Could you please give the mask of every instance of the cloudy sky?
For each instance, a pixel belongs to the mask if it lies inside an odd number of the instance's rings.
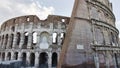
[[[71,12],[73,7],[74,0],[0,0],[0,24],[9,19],[14,17],[26,15],[36,15],[40,17],[40,19],[44,19],[50,14],[60,15],[65,16],[71,16]],[[116,25],[119,30],[120,30],[120,3],[119,5],[120,1],[120,0],[110,0],[113,4],[113,10],[116,17]]]

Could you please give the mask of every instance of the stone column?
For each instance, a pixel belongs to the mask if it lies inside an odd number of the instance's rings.
[[[7,55],[8,53],[9,52],[5,52],[5,61],[9,60],[8,59]]]
[[[30,52],[27,52],[27,58],[26,56],[27,61],[28,62],[26,62],[29,67],[30,63]]]
[[[17,38],[16,34],[14,34],[13,43],[13,47],[11,48],[15,49],[17,40]]]
[[[15,60],[14,53],[15,52],[11,52],[11,60]]]
[[[18,60],[21,61],[22,59],[22,55],[20,51],[18,54]]]
[[[27,48],[30,49],[32,44],[32,33],[29,33],[28,36],[28,41]]]
[[[106,63],[106,68],[110,68],[109,61],[109,52],[107,50],[105,55]]]
[[[16,48],[17,38],[17,33],[16,35],[17,31],[18,25],[17,23],[15,26],[15,31],[13,41],[13,45],[12,49],[15,49]]]
[[[51,68],[52,62],[52,54],[53,53],[49,52],[48,57],[48,68]]]
[[[94,59],[96,68],[97,68],[101,67],[99,65],[99,60],[97,52],[96,52],[94,56]]]
[[[8,35],[8,40],[6,48],[9,49],[9,44],[10,46],[11,39],[10,35]]]
[[[28,41],[27,48],[30,49],[32,44],[32,34],[33,22],[30,22],[29,26],[30,25],[28,37]]]
[[[39,48],[40,40],[40,33],[37,32],[37,42],[36,47]]]
[[[25,39],[24,34],[25,33],[21,33],[20,44],[19,43],[19,47],[21,50],[24,43],[24,37]]]
[[[35,54],[35,67],[37,68],[39,65],[39,53],[37,51]]]

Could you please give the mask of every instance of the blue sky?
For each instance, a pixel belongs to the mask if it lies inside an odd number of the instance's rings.
[[[32,14],[39,16],[41,20],[42,19],[45,19],[49,14],[60,15],[65,16],[69,16],[70,18],[74,2],[74,0],[0,0],[0,24],[9,19],[14,17],[26,15],[34,15]],[[110,0],[113,4],[113,11],[116,17],[116,25],[119,30],[120,30],[120,3],[119,5],[120,1],[120,0]]]

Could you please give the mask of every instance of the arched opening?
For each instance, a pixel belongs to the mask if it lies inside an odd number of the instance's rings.
[[[10,39],[11,37],[10,43],[10,47],[8,48],[12,48],[14,36],[12,33],[11,35]]]
[[[54,52],[52,55],[52,67],[57,67],[57,57],[58,59],[57,53]]]
[[[40,35],[40,48],[43,49],[48,49],[49,47],[49,33],[47,32],[42,32]]]
[[[5,38],[5,50],[7,45],[8,39],[8,33]]]
[[[17,45],[21,44],[20,43],[20,33],[18,31],[17,36]]]
[[[15,52],[14,55],[14,59],[17,60],[18,58],[18,52]]]
[[[65,33],[63,31],[60,35],[61,41],[61,46],[64,42],[65,36]]]
[[[26,64],[26,53],[22,53],[22,66],[24,66],[25,68]]]
[[[6,60],[5,59],[5,53],[2,53],[2,61]]]
[[[30,58],[30,66],[34,66],[35,64],[35,54],[33,53],[31,53]]]
[[[53,33],[52,38],[53,36],[52,42],[53,44],[57,44],[57,33]]]
[[[47,53],[44,52],[40,54],[39,59],[39,67],[42,68],[48,68],[48,57]]]
[[[15,27],[13,26],[12,25],[11,29],[14,33],[15,30]]]
[[[32,35],[32,44],[35,45],[36,45],[37,41],[37,32],[33,32]]]
[[[7,60],[11,60],[11,53],[9,52],[8,51]]]
[[[28,34],[30,33],[26,32],[24,34],[24,43],[22,48],[25,49],[27,48],[28,40]]]

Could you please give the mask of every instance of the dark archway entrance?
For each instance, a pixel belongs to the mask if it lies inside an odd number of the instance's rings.
[[[14,55],[14,59],[17,60],[18,58],[18,52],[15,52]]]
[[[24,66],[25,68],[26,64],[26,53],[22,53],[22,66]]]
[[[48,68],[48,57],[47,53],[44,52],[40,54],[39,59],[39,68]]]
[[[57,67],[57,56],[58,58],[57,53],[54,52],[52,55],[52,67]]]
[[[6,60],[5,59],[5,53],[2,53],[2,61]]]
[[[11,53],[9,52],[7,56],[7,59],[10,60],[11,60]]]
[[[34,66],[35,64],[35,54],[33,53],[31,53],[30,58],[30,66]]]

